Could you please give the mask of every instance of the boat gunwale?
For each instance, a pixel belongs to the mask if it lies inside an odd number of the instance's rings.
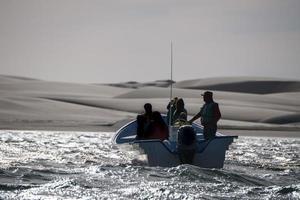
[[[157,143],[157,142],[162,144],[169,152],[169,153],[174,154],[178,154],[178,152],[176,151],[171,151],[167,144],[163,141],[159,139],[147,139],[143,140],[135,140],[132,142],[127,143],[130,144],[134,144],[151,143]],[[201,150],[202,151],[198,151],[195,153],[199,154],[203,153],[207,147],[213,140],[218,139],[224,139],[231,138],[235,139],[239,137],[237,136],[230,136],[225,135],[221,136],[217,136],[212,139],[208,140],[203,139],[199,140],[197,140],[197,144],[207,143]]]
[[[131,120],[131,121],[122,126],[121,128],[116,131],[116,133],[112,139],[112,141],[116,144],[118,144],[117,141],[118,136],[120,135],[118,134],[131,124],[135,123],[137,121],[135,120]],[[233,136],[229,135],[226,135],[219,132],[216,132],[217,136],[213,139],[225,137],[229,137],[238,138],[238,136],[234,135]],[[138,141],[143,141],[152,142],[156,140],[160,140],[158,139],[150,139],[146,140],[135,140],[131,142],[127,142],[130,143]],[[191,124],[201,129],[203,129],[203,126],[199,124],[195,123]],[[205,141],[204,139],[201,140]],[[199,141],[201,141],[200,139]]]

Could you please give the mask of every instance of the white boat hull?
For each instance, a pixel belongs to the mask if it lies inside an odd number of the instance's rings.
[[[120,128],[117,132],[113,139],[115,144],[129,144],[135,146],[147,156],[147,161],[149,166],[154,166],[171,167],[180,165],[176,142],[169,141],[167,140],[163,141],[157,140],[135,140],[136,134],[136,129],[137,125],[135,120]],[[193,162],[193,165],[206,168],[222,168],[224,163],[225,158],[226,150],[228,150],[229,146],[237,136],[226,136],[220,133],[217,133],[215,138],[208,141],[203,139],[203,131],[202,127],[194,123],[193,126],[197,134],[197,146],[196,151]]]

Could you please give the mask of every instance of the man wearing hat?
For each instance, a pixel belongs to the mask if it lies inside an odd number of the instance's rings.
[[[221,117],[221,114],[219,108],[218,103],[214,102],[213,99],[213,94],[211,91],[207,91],[203,93],[205,94],[201,94],[205,103],[198,114],[197,114],[190,120],[188,121],[191,123],[200,117],[201,117],[201,123],[203,126],[204,127],[203,132],[204,137],[206,140],[213,139],[215,136],[217,129],[217,123]]]

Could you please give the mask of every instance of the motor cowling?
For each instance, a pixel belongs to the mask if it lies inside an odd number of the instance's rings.
[[[183,125],[185,126],[181,126],[178,131],[178,153],[181,165],[182,164],[193,164],[194,154],[195,156],[196,150],[196,133],[194,129],[191,125]]]

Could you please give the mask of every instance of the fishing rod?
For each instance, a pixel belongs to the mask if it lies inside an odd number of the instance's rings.
[[[169,112],[170,111],[169,122],[169,126],[171,129],[172,115],[172,109],[173,109],[171,104],[173,93],[172,94],[173,90],[172,92],[173,88],[173,44],[171,40],[170,53],[170,79],[171,82],[170,87],[170,105],[169,110],[170,108]]]

